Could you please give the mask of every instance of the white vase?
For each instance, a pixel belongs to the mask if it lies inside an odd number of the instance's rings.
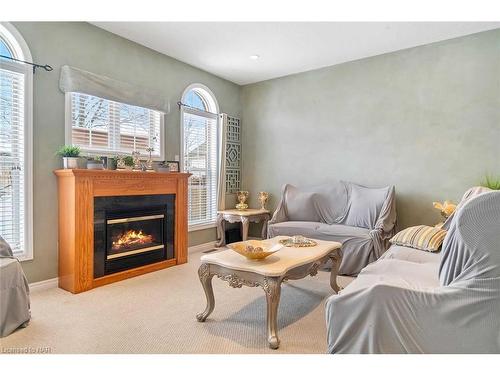
[[[79,158],[77,157],[63,157],[63,163],[64,169],[78,169],[78,162]]]

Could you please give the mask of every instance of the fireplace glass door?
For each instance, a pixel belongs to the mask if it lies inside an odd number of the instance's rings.
[[[139,212],[131,213],[127,215],[114,215],[106,219],[107,244],[106,259],[110,260],[153,251],[164,250],[164,229],[165,213],[160,211],[153,213],[149,210],[146,216]]]

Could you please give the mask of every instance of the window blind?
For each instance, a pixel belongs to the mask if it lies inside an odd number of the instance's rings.
[[[209,224],[214,223],[216,219],[217,207],[217,116],[201,111],[183,108],[183,163],[184,171],[193,173],[188,182],[188,203],[189,215],[188,220],[190,226]]]
[[[25,197],[25,149],[24,142],[25,84],[25,74],[11,70],[0,69],[0,233],[10,245],[15,255],[23,254],[26,248],[25,239],[25,212],[26,208]]]
[[[129,154],[133,151],[138,151],[144,155],[148,154],[147,148],[153,147],[152,156],[161,158],[163,148],[161,122],[162,114],[157,111],[141,107],[116,102],[90,95],[79,93],[70,93],[71,119],[71,143],[80,147],[83,152],[108,154]]]

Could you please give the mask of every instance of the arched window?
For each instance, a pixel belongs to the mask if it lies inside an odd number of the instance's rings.
[[[33,259],[32,244],[32,67],[4,57],[0,57],[0,224],[0,235],[10,244],[15,256],[22,260]],[[31,55],[26,43],[17,30],[10,23],[0,23],[0,55],[26,61],[32,61]]]
[[[0,55],[8,57],[14,57],[14,55],[4,40],[0,39]]]
[[[181,117],[181,136],[182,140],[181,161],[182,170],[191,173],[188,186],[189,214],[188,219],[190,230],[198,229],[213,226],[216,220],[217,206],[218,161],[217,157],[218,143],[218,117],[219,109],[215,96],[207,87],[200,84],[194,84],[187,87],[182,96]]]

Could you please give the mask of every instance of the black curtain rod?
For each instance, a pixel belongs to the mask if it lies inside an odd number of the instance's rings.
[[[49,72],[53,70],[53,68],[49,65],[42,65],[26,61],[17,59],[9,56],[1,55],[0,56],[0,57],[22,63],[30,65],[33,67],[33,73],[34,75],[37,68],[41,68]]]
[[[180,101],[178,101],[177,104],[180,110],[181,106],[197,110],[198,111],[207,113],[215,115],[220,115],[217,113],[210,112],[208,111],[198,109],[200,108],[193,107],[189,105],[185,104]]]

